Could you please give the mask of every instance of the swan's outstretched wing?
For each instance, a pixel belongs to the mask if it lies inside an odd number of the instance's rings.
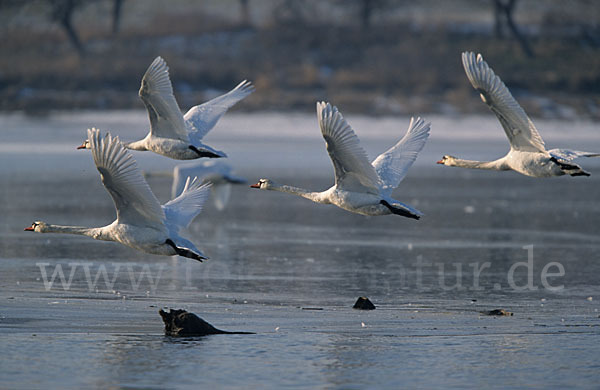
[[[147,109],[151,125],[151,132],[153,136],[178,139],[188,143],[189,140],[182,114],[174,96],[171,82],[169,76],[168,67],[165,61],[159,56],[149,66],[142,79],[139,95]]]
[[[115,206],[119,223],[138,225],[151,225],[162,224],[165,216],[159,203],[145,180],[132,156],[122,145],[118,138],[108,134],[104,137],[100,136],[100,131],[96,129],[89,129],[88,133],[92,154],[97,168],[101,175],[103,184],[113,199]]]
[[[182,228],[187,227],[196,216],[200,213],[205,202],[209,194],[210,184],[201,184],[201,182],[196,176],[193,180],[188,177],[183,190],[179,196],[163,205],[163,209],[166,217],[166,224],[169,231],[177,232]]]
[[[372,165],[370,164],[366,153],[360,145],[358,138],[336,107],[332,107],[329,103],[321,102],[317,102],[317,112],[318,120],[323,137],[325,139],[327,150],[334,166],[335,174],[335,183],[338,188],[350,191],[366,192],[378,194],[380,185],[379,178]]]
[[[200,142],[203,137],[215,126],[218,121],[226,112],[232,106],[252,93],[255,89],[250,81],[244,80],[232,90],[227,93],[213,99],[200,105],[192,107],[184,116],[185,124],[189,133],[189,139],[194,145]]]
[[[584,157],[600,157],[600,153],[595,153],[579,151],[566,149],[553,149],[548,151],[550,155],[560,160],[571,161],[577,158]]]
[[[476,55],[471,52],[464,52],[462,55],[463,66],[467,76],[473,87],[479,92],[482,99],[496,115],[505,131],[511,145],[512,149],[521,151],[536,152],[546,152],[544,142],[533,123],[515,99],[502,81],[493,71],[483,59],[480,54]]]
[[[380,178],[382,182],[382,192],[386,195],[390,195],[394,188],[396,188],[405,176],[415,160],[418,154],[423,148],[429,136],[430,127],[430,123],[425,123],[420,117],[415,120],[411,118],[408,130],[404,137],[394,146],[377,157],[372,164]]]

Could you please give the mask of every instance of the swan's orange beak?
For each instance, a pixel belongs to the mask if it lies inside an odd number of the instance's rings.
[[[24,231],[34,231],[34,228],[31,226],[24,228]]]
[[[252,188],[255,188],[260,189],[260,183],[257,183],[249,186]]]
[[[75,149],[84,149],[86,148],[85,143],[86,142],[82,143],[83,144],[79,146]]]
[[[437,164],[444,164],[444,161],[442,160],[440,160],[435,163]]]

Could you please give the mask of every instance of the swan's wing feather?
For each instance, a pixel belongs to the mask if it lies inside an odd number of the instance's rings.
[[[142,79],[139,95],[147,109],[151,125],[151,134],[158,137],[178,139],[188,143],[189,140],[182,114],[173,93],[173,89],[169,76],[169,69],[165,61],[159,55],[151,64],[146,71]]]
[[[124,148],[118,138],[108,134],[104,137],[100,136],[100,131],[96,129],[89,129],[88,134],[94,162],[101,175],[103,184],[113,199],[117,213],[117,220],[121,223],[137,225],[144,224],[162,224],[164,220],[164,214],[159,203],[144,178],[131,154]]]
[[[200,213],[205,202],[209,194],[210,184],[201,184],[201,182],[196,176],[193,180],[188,177],[183,190],[180,195],[166,203],[163,208],[166,218],[166,224],[170,231],[178,231],[182,228],[188,227],[192,220]]]
[[[326,143],[327,150],[334,166],[335,174],[335,183],[338,188],[350,191],[365,191],[371,193],[379,193],[380,182],[379,178],[372,165],[370,164],[366,153],[360,145],[358,138],[350,126],[345,120],[336,107],[324,102],[317,102],[317,112],[318,120],[323,137]]]
[[[571,161],[577,158],[584,157],[600,157],[600,153],[594,153],[574,150],[564,149],[553,149],[548,151],[550,155],[560,160]]]
[[[184,116],[185,124],[189,133],[190,141],[194,144],[199,143],[204,136],[214,127],[219,120],[226,112],[231,107],[249,95],[254,92],[255,88],[250,81],[244,80],[233,89],[226,93],[200,105],[192,107]]]
[[[377,157],[372,164],[380,178],[382,182],[382,190],[384,194],[390,195],[394,188],[396,188],[403,179],[414,162],[418,154],[423,148],[429,136],[430,127],[430,123],[425,123],[420,117],[415,120],[411,118],[408,130],[402,139],[395,145],[388,150]]]
[[[480,54],[476,55],[472,52],[463,52],[462,57],[463,66],[469,80],[472,85],[480,94],[482,99],[497,116],[509,140],[511,146],[514,150],[534,152],[545,152],[545,144],[538,131],[533,123],[502,81],[488,65]]]

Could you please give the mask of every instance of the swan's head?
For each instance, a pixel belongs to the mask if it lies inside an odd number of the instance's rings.
[[[454,166],[456,162],[456,158],[452,156],[448,155],[444,155],[441,160],[437,161],[437,164],[440,164],[448,166]]]
[[[31,226],[24,229],[24,231],[32,231],[36,232],[41,233],[45,232],[47,228],[47,224],[41,221],[34,221]]]
[[[91,149],[91,145],[88,139],[86,139],[81,145],[76,148],[78,149]]]
[[[250,186],[251,188],[255,188],[263,190],[268,190],[272,188],[274,183],[271,180],[267,179],[260,179],[257,183]]]

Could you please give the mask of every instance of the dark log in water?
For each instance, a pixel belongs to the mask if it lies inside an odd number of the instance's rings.
[[[480,313],[482,314],[492,316],[513,316],[513,313],[505,310],[503,309],[496,309],[489,311],[484,311]]]
[[[193,313],[190,313],[185,310],[179,309],[172,309],[168,312],[166,312],[161,309],[159,312],[165,325],[165,334],[169,336],[201,336],[213,334],[255,334],[251,332],[236,332],[224,331],[216,328]]]
[[[359,297],[355,303],[353,307],[354,309],[365,310],[372,310],[376,309],[376,306],[366,297]]]

